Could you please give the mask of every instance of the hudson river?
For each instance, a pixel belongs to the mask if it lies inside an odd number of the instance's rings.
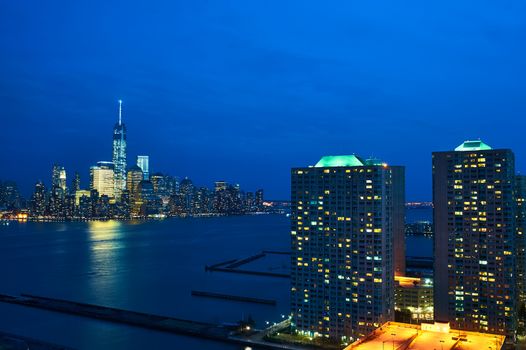
[[[0,293],[13,294],[28,293],[194,320],[218,323],[235,322],[250,315],[256,322],[257,328],[263,328],[267,321],[278,321],[289,312],[289,279],[205,271],[205,266],[226,260],[247,257],[263,250],[289,251],[289,217],[274,215],[254,216],[172,219],[144,222],[16,223],[0,227]],[[242,349],[242,347],[153,331],[84,318],[0,303],[0,331],[21,335],[82,349],[194,349]],[[263,305],[197,297],[191,295],[192,289],[276,300],[278,305]],[[288,271],[288,256],[275,256],[246,266],[263,271]],[[431,252],[431,240],[419,237],[408,242],[408,255],[426,255]]]

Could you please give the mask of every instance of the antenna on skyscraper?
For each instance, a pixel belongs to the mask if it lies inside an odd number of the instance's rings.
[[[119,125],[123,124],[122,123],[122,100],[120,99],[118,100],[119,104]]]

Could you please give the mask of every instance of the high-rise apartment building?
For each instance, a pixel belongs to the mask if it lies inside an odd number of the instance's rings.
[[[394,320],[394,283],[395,267],[401,263],[395,261],[394,246],[395,241],[404,241],[403,213],[404,203],[404,168],[385,164],[374,160],[364,160],[354,155],[342,156],[324,156],[314,167],[292,168],[291,219],[292,268],[291,304],[293,325],[299,333],[313,337],[322,336],[334,342],[348,342],[364,336],[387,321]]]
[[[114,164],[110,162],[101,161],[97,163],[97,166],[90,167],[90,190],[96,190],[99,196],[105,195],[113,199],[115,198],[115,182]]]
[[[118,200],[120,200],[122,191],[126,189],[126,160],[127,154],[126,150],[127,146],[126,135],[126,128],[122,120],[122,100],[119,101],[118,123],[115,124],[113,132],[113,153],[114,175],[114,197]]]
[[[138,157],[137,155],[137,166],[142,170],[143,176],[143,180],[148,180],[150,179],[149,166],[149,156],[144,156],[139,155]]]
[[[453,151],[433,152],[434,249],[434,309],[435,319],[439,321],[449,321],[453,328],[509,335],[514,333],[516,316],[515,243],[516,227],[515,223],[514,172],[514,155],[510,149],[493,149],[481,141],[466,141]]]
[[[516,228],[517,232],[516,241],[516,273],[517,285],[518,299],[520,303],[526,303],[526,175],[516,175],[516,182],[515,190],[516,198],[516,202],[517,206],[516,211]]]

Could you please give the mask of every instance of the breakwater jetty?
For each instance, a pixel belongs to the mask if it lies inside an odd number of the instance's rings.
[[[18,296],[0,294],[0,302],[47,310],[117,323],[160,331],[224,342],[265,349],[300,350],[304,350],[309,348],[292,344],[273,343],[262,339],[269,330],[255,330],[242,324],[227,326],[216,324],[182,319],[103,306],[28,294],[22,294]],[[280,328],[288,327],[289,321],[287,320],[279,324]]]
[[[0,294],[0,302],[15,304],[65,313],[135,326],[157,330],[212,339],[223,339],[228,337],[233,329],[209,323],[181,319],[170,317],[132,311],[72,301],[27,294],[21,294],[21,296],[13,296]]]

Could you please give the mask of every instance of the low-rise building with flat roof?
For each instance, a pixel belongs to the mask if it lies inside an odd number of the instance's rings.
[[[378,350],[393,349],[416,350],[476,350],[489,349],[498,350],[502,348],[505,338],[503,335],[456,330],[449,327],[449,323],[424,323],[417,325],[394,322],[387,322],[379,328],[366,337],[359,340],[345,348],[344,350]]]
[[[425,321],[433,321],[433,284],[431,278],[422,278],[399,276],[395,276],[395,311],[411,313],[410,314],[411,323],[419,323]],[[397,321],[410,322],[407,320],[397,320]]]

